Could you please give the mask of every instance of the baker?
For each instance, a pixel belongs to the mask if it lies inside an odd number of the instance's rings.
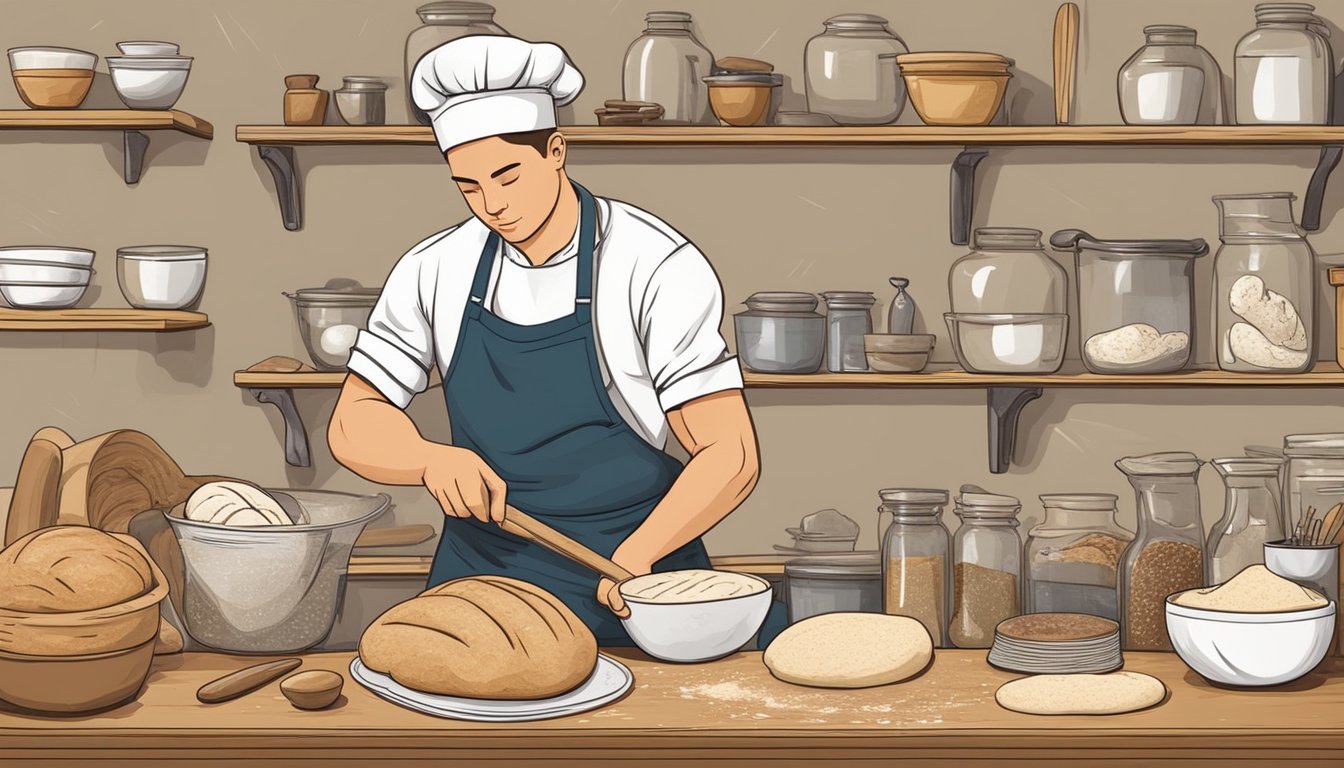
[[[429,585],[476,574],[510,576],[541,586],[563,600],[591,628],[600,645],[631,645],[617,617],[629,612],[613,582],[539,546],[501,531],[506,501],[635,573],[710,567],[701,536],[733,511],[755,487],[759,471],[756,437],[743,396],[741,370],[721,338],[722,289],[705,256],[679,232],[646,211],[619,201],[595,197],[566,174],[567,142],[557,128],[555,108],[575,100],[585,81],[561,48],[499,35],[457,38],[427,53],[415,67],[411,87],[416,105],[431,116],[434,135],[473,217],[416,244],[394,265],[366,327],[357,338],[327,436],[333,455],[347,468],[376,483],[425,486],[448,515],[431,568]],[[404,410],[438,366],[451,425],[451,446],[424,439]],[[670,433],[691,455],[685,466],[663,451]]]

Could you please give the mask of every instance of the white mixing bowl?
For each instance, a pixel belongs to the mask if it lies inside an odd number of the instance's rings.
[[[689,603],[657,603],[622,595],[630,611],[630,617],[621,620],[625,630],[640,648],[651,656],[666,661],[688,663],[705,662],[726,656],[741,649],[761,627],[769,610],[772,598],[772,589],[767,581],[758,577],[741,574],[760,583],[761,591],[739,596]]]
[[[1279,613],[1238,613],[1200,609],[1175,604],[1172,599],[1179,594],[1168,598],[1165,604],[1167,630],[1176,652],[1187,665],[1211,682],[1235,686],[1272,686],[1287,683],[1304,676],[1319,664],[1329,649],[1335,626],[1336,604],[1332,601],[1326,607]]]

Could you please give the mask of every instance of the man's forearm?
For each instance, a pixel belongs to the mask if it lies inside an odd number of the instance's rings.
[[[347,385],[334,412],[328,431],[328,440],[333,456],[344,466],[367,480],[388,485],[418,485],[422,483],[429,448],[435,444],[423,438],[410,418],[393,404],[382,399],[365,397]]]

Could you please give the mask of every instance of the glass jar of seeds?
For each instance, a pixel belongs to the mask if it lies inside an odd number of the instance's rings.
[[[1027,587],[1025,596],[1027,613],[1058,612],[1089,614],[1119,621],[1118,570],[1121,554],[1135,536],[1116,522],[1118,497],[1113,494],[1050,494],[1039,496],[1046,515],[1043,522],[1030,530],[1026,544]]]
[[[1022,568],[1022,543],[1017,531],[1020,502],[1016,498],[991,494],[973,486],[963,486],[954,510],[962,522],[953,539],[954,560],[953,577],[953,606],[947,639],[958,648],[988,648],[993,644],[995,628],[1001,621],[1019,615]]]
[[[928,631],[936,647],[947,647],[946,634],[949,601],[947,592],[950,540],[948,531],[941,521],[941,514],[949,499],[948,491],[923,489],[887,489],[880,491],[880,514],[889,516],[891,521],[884,534],[882,548],[883,610],[886,614],[907,616],[920,621]]]

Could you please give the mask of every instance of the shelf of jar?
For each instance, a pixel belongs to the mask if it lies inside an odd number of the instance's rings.
[[[761,388],[817,389],[828,388],[960,388],[1027,387],[1062,388],[1138,387],[1161,388],[1184,387],[1321,387],[1344,386],[1344,369],[1334,362],[1320,363],[1308,372],[1296,374],[1278,373],[1239,373],[1202,369],[1159,374],[1102,375],[1085,372],[1063,372],[1045,375],[995,375],[970,373],[958,368],[907,374],[859,373],[771,374],[744,371],[744,378],[748,387]]]
[[[168,332],[206,328],[210,323],[207,315],[199,312],[175,310],[148,310],[117,308],[87,308],[51,310],[0,308],[0,331],[119,331]]]
[[[0,130],[52,131],[121,131],[123,135],[123,179],[127,185],[138,183],[142,174],[149,141],[148,131],[176,131],[199,139],[212,140],[214,133],[212,124],[191,114],[177,110],[136,110],[124,109],[102,110],[61,109],[39,110],[22,109],[18,110],[0,110]]]

